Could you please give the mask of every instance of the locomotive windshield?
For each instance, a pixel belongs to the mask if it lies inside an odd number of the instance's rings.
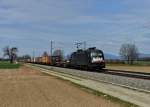
[[[91,57],[103,57],[102,53],[98,52],[92,52],[91,55]]]

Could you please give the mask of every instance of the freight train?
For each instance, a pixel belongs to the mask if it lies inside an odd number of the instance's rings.
[[[65,60],[60,57],[62,56],[48,56],[36,57],[34,62],[33,60],[32,63],[43,64],[54,66],[65,67],[77,68],[82,69],[101,69],[105,68],[105,61],[103,51],[100,50],[94,47],[92,48],[91,48],[84,50],[77,50],[77,51],[72,53],[70,56],[70,58]]]
[[[105,64],[104,55],[102,51],[97,49],[94,47],[95,48],[90,48],[86,50],[78,50],[77,52],[73,52],[70,59],[70,66],[79,68],[92,69],[100,69],[105,68]]]

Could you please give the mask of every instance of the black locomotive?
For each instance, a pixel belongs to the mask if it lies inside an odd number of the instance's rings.
[[[92,47],[94,48],[90,48],[86,50],[79,50],[75,52],[72,53],[70,59],[70,66],[73,67],[77,68],[90,69],[100,69],[105,68],[105,64],[104,55],[102,51],[98,49],[95,48],[97,47]]]

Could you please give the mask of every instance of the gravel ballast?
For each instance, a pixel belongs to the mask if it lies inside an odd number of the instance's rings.
[[[37,66],[48,69],[59,72],[61,72],[77,76],[84,78],[92,79],[98,81],[109,83],[113,83],[114,84],[123,86],[131,88],[140,90],[141,91],[150,92],[150,80],[147,80],[134,78],[119,76],[107,74],[95,72],[86,71],[71,69],[62,68],[49,66],[41,65],[35,65],[33,66]]]

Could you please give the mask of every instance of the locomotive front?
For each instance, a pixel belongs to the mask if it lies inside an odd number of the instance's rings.
[[[104,55],[102,51],[97,49],[91,49],[90,52],[90,60],[91,64],[90,64],[92,68],[95,68],[100,69],[105,68],[105,62]]]

